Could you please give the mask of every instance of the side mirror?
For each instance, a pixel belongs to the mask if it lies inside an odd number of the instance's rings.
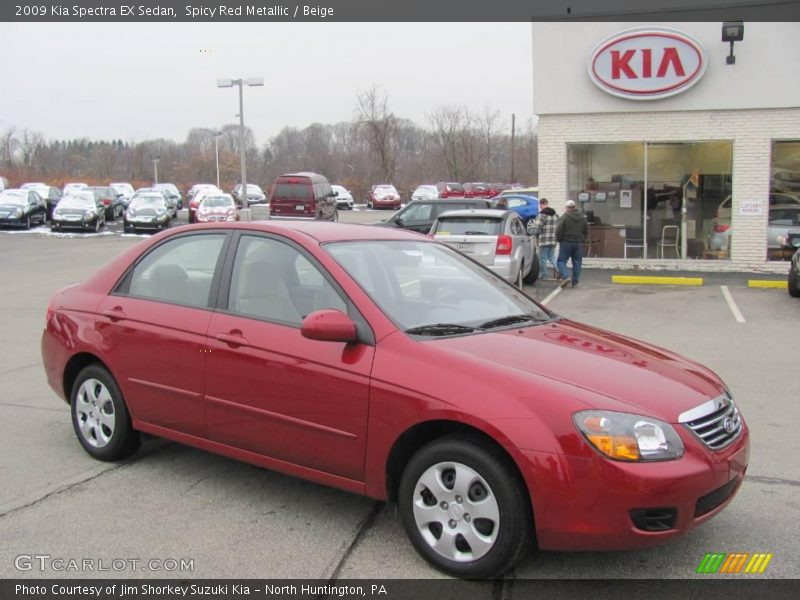
[[[310,314],[303,319],[301,326],[301,335],[306,338],[319,341],[346,342],[357,341],[356,325],[348,316],[338,310],[330,309],[323,309]]]
[[[404,227],[405,225],[404,219],[402,217],[398,217],[394,219],[395,224],[399,227]]]
[[[332,191],[331,194],[332,197],[337,197],[339,194],[340,193],[336,191]]]

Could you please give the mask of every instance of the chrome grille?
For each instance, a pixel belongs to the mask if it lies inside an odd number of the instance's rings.
[[[728,395],[724,395],[684,413],[679,417],[679,421],[691,430],[705,445],[714,450],[720,450],[729,445],[738,438],[742,430],[742,421],[736,405]]]

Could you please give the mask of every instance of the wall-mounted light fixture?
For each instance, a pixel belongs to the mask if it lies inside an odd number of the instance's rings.
[[[730,65],[735,64],[735,57],[733,53],[734,42],[741,41],[743,40],[743,21],[733,21],[729,22],[724,22],[722,26],[722,42],[730,42],[730,52],[726,59],[726,64]]]

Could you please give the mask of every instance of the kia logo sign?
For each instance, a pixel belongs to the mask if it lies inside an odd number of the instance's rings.
[[[695,38],[676,30],[663,28],[637,28],[618,33],[600,42],[591,53],[588,63],[589,76],[595,84],[605,92],[619,97],[640,100],[658,99],[681,93],[696,83],[704,74],[707,62],[704,48]]]

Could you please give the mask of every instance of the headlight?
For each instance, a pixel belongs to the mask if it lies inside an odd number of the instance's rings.
[[[17,208],[13,213],[13,218],[21,218],[24,213],[24,212],[21,208]]]
[[[631,462],[673,460],[683,456],[684,448],[681,439],[671,425],[658,419],[631,414],[608,411],[589,410],[573,414],[574,423],[592,446],[610,459]]]

